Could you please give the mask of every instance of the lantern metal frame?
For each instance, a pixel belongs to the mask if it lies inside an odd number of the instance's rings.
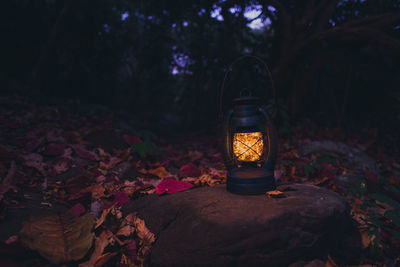
[[[267,191],[275,189],[274,169],[277,153],[277,136],[275,128],[266,111],[260,104],[260,99],[250,95],[245,97],[241,96],[233,100],[235,104],[233,109],[229,110],[224,119],[224,138],[223,147],[225,162],[228,171],[227,178],[227,187],[228,191],[239,194],[261,194]],[[251,161],[241,161],[237,160],[233,150],[233,137],[235,133],[240,133],[241,129],[245,132],[261,132],[263,140],[263,152],[259,160]],[[222,103],[225,84],[228,76],[236,63],[246,58],[252,58],[263,64],[269,75],[274,100],[276,101],[276,91],[274,87],[269,69],[266,63],[258,57],[250,55],[246,55],[236,59],[229,67],[225,75],[220,92],[220,103],[219,118],[223,119],[223,107]]]

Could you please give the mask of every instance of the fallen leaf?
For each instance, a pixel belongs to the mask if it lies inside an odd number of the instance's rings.
[[[50,215],[37,217],[31,217],[28,221],[24,222],[19,235],[21,242],[33,250],[37,250],[42,256],[54,264],[60,264],[74,260],[78,260],[84,257],[91,247],[94,234],[91,232],[93,224],[93,216],[90,214],[75,218],[67,213],[65,214]]]
[[[358,230],[360,234],[361,238],[361,242],[364,249],[365,248],[369,247],[370,243],[371,243],[371,239],[369,235],[368,234],[368,228],[364,227],[359,227]]]
[[[187,164],[181,167],[179,171],[182,176],[189,177],[198,177],[202,174],[201,173],[198,167],[194,164],[190,162],[190,163]]]
[[[114,203],[117,204],[117,207],[121,207],[130,202],[130,198],[126,195],[126,193],[122,191],[119,191],[115,193],[115,196]]]
[[[107,263],[109,260],[119,254],[119,252],[108,252],[103,254],[97,258],[95,264],[92,266],[96,267],[100,267]]]
[[[155,169],[148,170],[147,172],[154,175],[159,177],[160,178],[164,178],[172,175],[165,169],[165,167],[161,166]]]
[[[116,234],[118,236],[125,236],[127,237],[131,235],[135,232],[135,228],[130,225],[125,225],[121,227]]]
[[[23,157],[25,161],[25,165],[29,167],[32,167],[38,170],[41,174],[45,176],[45,173],[44,168],[46,165],[43,161],[43,157],[39,154],[33,153]]]
[[[79,267],[93,267],[97,261],[98,260],[100,259],[105,249],[109,243],[109,234],[107,230],[103,230],[98,237],[95,237],[95,247],[93,252],[89,260],[83,263],[79,264]]]
[[[91,203],[90,212],[96,219],[102,210],[102,203],[99,201],[95,201]]]
[[[75,205],[68,210],[76,217],[78,217],[85,212],[85,209],[83,205],[79,203]]]
[[[145,222],[141,219],[135,215],[133,225],[135,226],[137,237],[138,235],[139,241],[139,245],[138,254],[137,256],[139,261],[143,264],[144,261],[151,247],[153,242],[155,241],[155,237],[153,233],[146,227]]]
[[[189,151],[188,155],[191,161],[195,161],[201,159],[204,155],[204,154],[196,150],[197,151]]]
[[[189,189],[193,187],[193,185],[189,183],[175,180],[174,178],[165,178],[160,182],[156,188],[155,192],[158,194],[167,193],[174,193],[182,191]]]
[[[68,170],[69,169],[68,165],[69,167],[69,160],[65,159],[61,159],[63,160],[58,160],[53,166],[53,167],[57,174],[60,174]]]
[[[100,168],[108,170],[114,168],[116,165],[117,164],[123,160],[117,157],[112,157],[106,162],[100,162]]]
[[[63,154],[66,147],[64,144],[62,144],[52,143],[47,146],[43,152],[44,155],[49,156],[58,156]]]
[[[6,244],[10,244],[16,242],[18,240],[18,236],[16,235],[12,235],[14,236],[10,236],[5,242]]]
[[[116,205],[116,204],[115,202],[112,206],[104,210],[103,211],[100,217],[101,218],[96,219],[96,223],[94,228],[96,229],[101,225],[103,224],[107,216]]]
[[[270,198],[284,198],[286,197],[283,192],[282,192],[278,190],[272,190],[274,191],[270,191],[266,192],[267,197]]]

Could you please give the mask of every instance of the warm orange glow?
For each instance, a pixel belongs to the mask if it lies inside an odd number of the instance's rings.
[[[264,142],[263,144],[262,132],[250,132],[248,133],[235,133],[233,140],[233,152],[236,157],[238,161],[247,161],[247,162],[260,160],[263,150]]]

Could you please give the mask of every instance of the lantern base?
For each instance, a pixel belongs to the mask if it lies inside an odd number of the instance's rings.
[[[242,169],[234,169],[227,173],[227,190],[231,192],[236,194],[251,195],[263,194],[276,188],[274,176],[273,171],[269,171],[262,168],[252,168],[248,169],[244,168]]]

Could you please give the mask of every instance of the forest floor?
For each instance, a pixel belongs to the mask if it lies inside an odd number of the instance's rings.
[[[145,222],[134,214],[123,214],[121,208],[132,200],[151,194],[170,194],[202,186],[211,186],[226,182],[226,173],[216,134],[206,134],[197,132],[163,135],[142,129],[136,121],[118,115],[103,107],[80,109],[67,105],[42,106],[34,104],[21,97],[1,97],[0,102],[0,244],[1,266],[42,266],[65,263],[69,266],[140,266],[144,262],[154,240],[154,236],[147,228]],[[400,249],[400,160],[395,133],[383,133],[373,129],[365,129],[347,133],[339,129],[318,128],[305,119],[302,123],[290,128],[290,132],[280,136],[278,161],[275,173],[276,182],[292,182],[307,183],[333,190],[345,197],[350,204],[351,213],[362,240],[359,264],[375,264],[379,266],[394,266],[400,263],[399,253]],[[341,143],[373,159],[379,171],[358,168],[346,160],[322,153],[301,154],[301,148],[309,142],[329,140],[335,143]],[[327,266],[337,266],[338,259],[330,256],[324,259]],[[48,238],[39,242],[38,237],[42,232],[49,233]]]

